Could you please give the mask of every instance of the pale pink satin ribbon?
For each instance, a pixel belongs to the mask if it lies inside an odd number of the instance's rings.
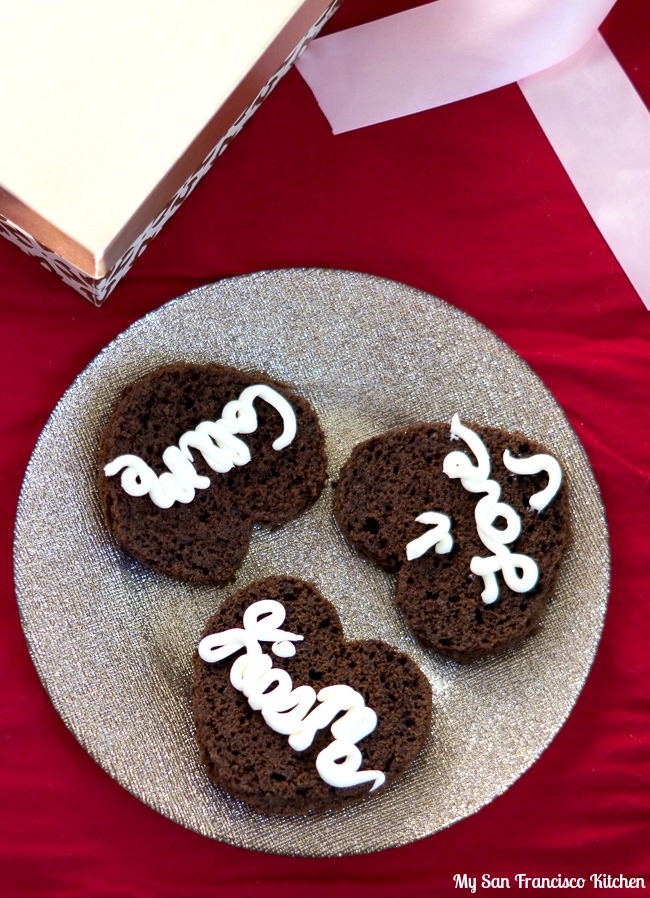
[[[313,41],[296,64],[336,133],[418,112],[517,82],[593,219],[646,306],[650,309],[650,254],[642,244],[650,232],[650,114],[597,30],[616,0],[438,0],[432,3]]]

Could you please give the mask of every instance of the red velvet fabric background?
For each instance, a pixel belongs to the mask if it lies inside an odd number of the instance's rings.
[[[415,116],[334,137],[296,70],[285,78],[101,309],[97,310],[5,240],[0,242],[0,290],[2,415],[0,621],[1,716],[0,749],[0,895],[23,898],[143,898],[354,895],[360,897],[451,895],[455,873],[480,877],[616,874],[643,876],[650,891],[650,592],[648,562],[650,483],[649,399],[650,317],[590,219],[516,86]],[[107,342],[145,313],[200,284],[243,273],[297,265],[359,270],[398,280],[444,298],[479,319],[519,352],[550,387],[583,441],[601,488],[611,533],[612,590],[602,641],[589,679],[567,723],[536,764],[503,795],[473,816],[418,843],[368,856],[330,859],[297,859],[262,855],[214,842],[163,818],[123,790],[85,753],[56,714],[30,660],[20,624],[12,577],[13,523],[22,477],[38,434],[67,386]],[[650,104],[650,8],[646,0],[619,0],[603,27],[604,35],[646,103]],[[328,28],[335,30],[405,8],[413,2],[347,0]]]

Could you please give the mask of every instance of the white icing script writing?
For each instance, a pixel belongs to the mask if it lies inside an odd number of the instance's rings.
[[[546,488],[532,495],[529,500],[529,506],[539,512],[548,506],[559,490],[562,480],[562,470],[558,461],[553,457],[547,454],[540,454],[526,458],[519,459],[512,456],[507,448],[503,456],[504,466],[513,473],[520,475],[533,475],[545,471],[549,478]]]
[[[272,642],[271,651],[279,657],[292,657],[295,653],[295,642],[302,641],[302,636],[278,629],[285,619],[286,613],[282,604],[273,600],[261,600],[248,607],[243,616],[243,629],[235,628],[206,636],[199,644],[199,655],[206,663],[216,663],[245,647],[246,652],[235,659],[230,672],[230,679],[233,686],[247,697],[251,708],[259,710],[271,729],[287,736],[290,746],[297,751],[303,751],[311,745],[318,730],[330,726],[334,740],[317,754],[316,765],[317,773],[329,785],[342,788],[373,781],[370,792],[384,784],[385,776],[381,771],[371,770],[359,771],[363,758],[356,744],[376,728],[377,717],[358,692],[345,685],[335,685],[323,688],[317,694],[311,686],[303,685],[294,688],[289,674],[283,669],[273,668],[271,657],[262,652],[260,642]]]
[[[486,447],[478,435],[461,424],[458,414],[453,416],[451,427],[452,437],[462,438],[474,455],[477,463],[475,467],[464,452],[453,452],[448,454],[443,463],[443,472],[453,479],[459,478],[464,488],[471,492],[487,494],[476,504],[475,519],[479,536],[483,544],[494,554],[486,558],[475,556],[471,559],[470,570],[484,579],[483,600],[484,604],[491,604],[498,599],[499,589],[496,573],[501,572],[507,585],[515,592],[524,593],[533,588],[538,581],[538,568],[536,562],[528,556],[509,552],[507,545],[517,539],[521,530],[521,519],[512,507],[499,501],[501,490],[499,484],[490,479],[490,459]],[[500,530],[493,524],[498,517],[506,521],[506,527]]]
[[[253,406],[254,399],[260,398],[276,409],[282,417],[284,431],[271,445],[278,452],[292,442],[296,434],[296,416],[289,402],[279,393],[267,385],[252,385],[244,389],[238,399],[227,402],[219,420],[202,422],[195,429],[182,435],[177,446],[167,447],[161,457],[169,470],[158,476],[144,460],[134,455],[121,455],[105,466],[104,471],[108,478],[122,471],[121,484],[126,493],[132,496],[143,496],[148,493],[153,503],[160,508],[170,508],[175,502],[188,503],[194,499],[196,489],[207,489],[210,484],[210,478],[198,474],[192,463],[193,457],[190,447],[198,450],[210,468],[218,473],[226,473],[234,467],[247,464],[251,459],[250,451],[246,444],[234,435],[254,432],[257,427],[257,415]]]
[[[449,517],[439,512],[424,512],[416,518],[416,522],[434,526],[419,537],[408,543],[406,547],[407,560],[412,560],[421,556],[434,546],[436,553],[443,554],[450,552],[453,546],[453,538],[450,533],[451,521]]]
[[[452,479],[459,479],[466,490],[476,493],[485,493],[475,507],[475,519],[478,533],[482,542],[493,554],[487,558],[474,556],[470,564],[471,571],[484,579],[482,599],[485,604],[493,604],[499,597],[499,587],[496,575],[500,571],[508,587],[518,593],[528,592],[536,585],[539,575],[538,565],[527,555],[511,552],[508,545],[517,539],[521,531],[521,520],[515,509],[500,500],[501,488],[496,481],[489,479],[491,470],[489,453],[480,437],[470,429],[462,425],[458,415],[454,415],[451,425],[452,438],[461,438],[473,453],[476,465],[464,453],[457,450],[448,454],[443,463],[443,472]],[[541,511],[552,501],[561,486],[562,474],[560,464],[550,455],[540,454],[524,459],[517,459],[506,449],[503,458],[505,467],[514,474],[530,475],[545,471],[549,479],[546,488],[532,495],[528,503],[533,510]],[[416,559],[435,544],[437,552],[449,552],[454,543],[449,532],[451,523],[447,517],[436,512],[427,512],[415,519],[419,522],[437,524],[435,528],[407,545],[407,560]],[[493,524],[499,518],[505,522],[505,527],[497,528]]]

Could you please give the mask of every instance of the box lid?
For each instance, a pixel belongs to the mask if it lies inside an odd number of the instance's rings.
[[[162,190],[167,200],[188,172],[174,176],[174,168],[192,146],[199,162],[215,140],[200,135],[282,36],[284,58],[298,42],[328,3],[297,0],[117,0],[101,6],[82,0],[60,0],[55,4],[43,4],[40,0],[2,1],[0,5],[0,43],[6,78],[0,93],[0,119],[4,124],[0,147],[0,213],[92,276],[102,276],[151,214],[156,215],[156,190]],[[276,60],[262,78],[269,78],[280,63]]]

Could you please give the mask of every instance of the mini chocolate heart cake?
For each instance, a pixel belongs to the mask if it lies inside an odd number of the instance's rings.
[[[263,814],[294,815],[331,808],[375,794],[394,780],[417,755],[429,730],[432,706],[431,687],[424,674],[409,657],[379,640],[345,641],[337,611],[313,585],[290,577],[272,577],[256,582],[232,596],[208,622],[193,660],[193,709],[202,762],[211,781]]]
[[[490,427],[462,424],[456,415],[451,424],[421,424],[390,431],[357,445],[343,468],[335,495],[335,515],[344,533],[360,554],[385,570],[398,573],[396,601],[416,637],[425,646],[457,661],[468,662],[500,651],[535,633],[556,583],[560,564],[570,537],[568,495],[560,463],[538,443],[522,435]]]
[[[158,368],[124,390],[103,433],[99,450],[99,494],[106,524],[120,546],[135,558],[164,574],[196,584],[222,584],[230,580],[246,554],[254,523],[276,528],[302,513],[319,496],[326,478],[325,439],[312,406],[287,386],[262,374],[248,374],[229,367],[180,363]]]

